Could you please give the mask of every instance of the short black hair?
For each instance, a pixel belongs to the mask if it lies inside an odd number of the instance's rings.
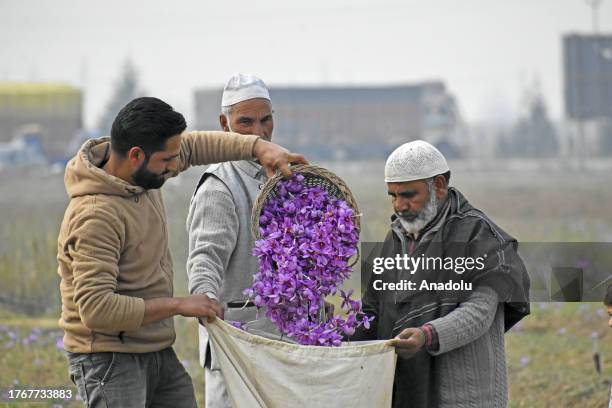
[[[609,285],[608,285],[606,293],[604,300],[604,304],[607,306],[612,306],[612,283]]]
[[[176,111],[168,104],[157,98],[151,97],[141,97],[133,100],[123,107],[113,122],[111,130],[111,146],[113,151],[122,157],[126,157],[129,150],[133,147],[140,147],[148,157],[154,152],[164,150],[168,139],[181,133],[186,129],[186,123],[183,115]]]

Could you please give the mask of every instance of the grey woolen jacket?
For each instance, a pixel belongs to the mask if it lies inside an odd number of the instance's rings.
[[[218,300],[225,309],[225,320],[243,320],[245,313],[232,315],[232,311],[227,309],[227,302],[246,300],[242,292],[252,284],[254,274],[258,269],[257,258],[252,255],[254,240],[251,233],[251,210],[256,197],[267,178],[264,169],[253,161],[236,161],[210,166],[206,171],[191,201],[187,221],[187,229],[189,237],[189,250],[186,267],[189,279],[189,293],[194,294],[205,294]],[[200,326],[200,359],[204,365],[208,344],[208,335],[205,328]],[[253,319],[252,313],[246,315]]]

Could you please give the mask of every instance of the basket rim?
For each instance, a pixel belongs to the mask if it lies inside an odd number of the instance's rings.
[[[361,228],[360,217],[360,213],[355,198],[345,182],[341,178],[331,171],[320,166],[299,164],[291,166],[292,172],[307,175],[311,175],[325,179],[335,185],[343,196],[342,198],[350,207],[355,215],[354,222],[354,226],[359,236]],[[253,237],[257,240],[261,238],[259,231],[259,220],[263,207],[267,201],[268,194],[274,189],[279,182],[285,178],[278,170],[274,175],[267,180],[265,184],[262,185],[261,190],[257,196],[252,208],[251,217],[251,230]]]

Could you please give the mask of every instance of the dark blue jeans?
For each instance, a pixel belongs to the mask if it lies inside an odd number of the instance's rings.
[[[178,359],[173,349],[170,347],[160,351],[148,353],[123,353],[113,352],[78,354],[68,352],[69,368],[70,377],[77,387],[78,394],[88,407],[119,408],[160,408],[164,407],[179,408],[197,408],[192,381],[185,369]]]

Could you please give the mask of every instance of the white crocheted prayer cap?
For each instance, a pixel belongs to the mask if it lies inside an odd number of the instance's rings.
[[[402,145],[392,152],[388,158],[385,167],[385,182],[404,182],[425,179],[447,172],[449,168],[446,160],[440,151],[432,145],[422,140],[416,140]]]
[[[252,75],[237,73],[230,78],[225,86],[223,93],[221,107],[227,107],[243,101],[258,98],[270,100],[269,92],[264,82],[260,79]]]

